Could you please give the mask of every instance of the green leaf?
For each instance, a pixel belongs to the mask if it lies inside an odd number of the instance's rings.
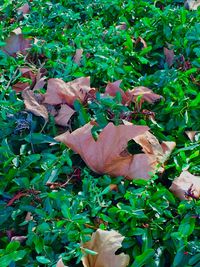
[[[200,253],[197,253],[197,254],[193,256],[190,258],[188,263],[191,265],[193,265],[199,262],[199,266],[200,264]]]
[[[36,258],[39,263],[46,264],[50,263],[51,261],[47,258],[43,256],[37,256]]]
[[[193,218],[190,216],[187,217],[182,220],[178,230],[183,236],[190,236],[194,230],[195,226],[195,218]]]
[[[25,139],[28,143],[37,144],[48,143],[56,144],[60,143],[58,142],[53,138],[49,136],[39,133],[32,133],[28,135],[25,138]]]
[[[40,154],[34,154],[26,156],[24,160],[25,162],[21,165],[21,169],[24,169],[31,165],[31,164],[36,162],[40,160],[41,156]]]
[[[6,249],[6,253],[10,253],[17,250],[20,246],[20,242],[16,241],[12,241],[7,245]]]
[[[146,264],[148,264],[148,261],[153,257],[155,252],[154,251],[153,249],[148,249],[140,255],[136,257],[134,263],[130,266],[133,267],[141,267],[145,265]]]
[[[68,206],[69,205],[63,204],[61,207],[61,211],[64,217],[70,219],[71,219],[71,215],[70,210]]]
[[[98,253],[92,250],[86,248],[82,248],[84,251],[85,252],[88,254],[93,255],[94,256],[98,254]]]

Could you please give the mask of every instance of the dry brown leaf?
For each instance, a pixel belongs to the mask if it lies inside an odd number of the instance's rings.
[[[41,69],[40,68],[36,74],[32,69],[28,68],[21,68],[19,69],[22,74],[22,77],[25,78],[29,79],[32,81],[31,83],[27,82],[18,82],[12,86],[13,90],[17,91],[15,92],[20,92],[24,90],[25,89],[30,89],[37,90],[43,88],[46,82],[45,81],[46,77],[42,77],[44,76],[43,70]]]
[[[53,78],[48,80],[47,89],[47,93],[46,91],[44,103],[55,105],[64,103],[70,105],[71,107],[76,99],[77,99],[83,102],[85,98],[92,88],[90,88],[90,77],[82,77],[66,83],[61,79]]]
[[[34,85],[32,89],[34,91],[40,89],[42,89],[46,83],[46,77],[44,75],[43,70],[45,73],[45,70],[41,69],[39,69],[36,75],[35,81]]]
[[[20,28],[18,28],[11,32],[10,37],[9,36],[6,40],[6,45],[3,49],[3,51],[12,56],[15,56],[17,52],[19,52],[23,54],[25,54],[27,53],[27,49],[30,48],[31,44],[29,43],[31,42],[30,39],[24,39],[23,35]]]
[[[163,97],[159,95],[154,93],[152,90],[146,87],[140,86],[136,87],[131,90],[124,91],[119,87],[121,82],[121,80],[119,80],[112,83],[108,83],[105,90],[105,94],[108,94],[114,97],[118,91],[121,95],[122,99],[122,103],[127,105],[131,103],[131,102],[135,102],[140,106],[145,101],[149,103],[153,103]],[[137,102],[137,99],[140,95],[141,97],[141,98],[138,104]]]
[[[185,131],[185,132],[189,139],[193,142],[196,134],[197,134],[197,131]]]
[[[63,259],[61,259],[57,262],[56,267],[67,267],[66,264],[65,266],[62,260]]]
[[[26,78],[31,80],[33,84],[35,81],[35,76],[36,76],[30,68],[21,68],[19,69],[22,75],[22,77]],[[28,90],[30,87],[30,83],[26,82],[18,82],[12,86],[13,90],[17,91],[15,92],[20,92],[27,88]]]
[[[154,93],[152,90],[146,87],[142,86],[139,86],[132,89],[133,90],[128,90],[127,94],[129,94],[131,99],[131,97],[132,97],[134,101],[135,102],[136,102],[138,97],[141,96],[141,100],[138,102],[143,102],[145,101],[149,103],[153,103],[158,100],[162,98],[163,97],[159,95]]]
[[[156,138],[148,131],[148,127],[144,126],[135,126],[130,123],[126,122],[125,125],[114,126],[111,122],[106,126],[99,135],[97,142],[92,137],[91,131],[93,124],[89,123],[71,133],[68,132],[56,137],[55,139],[64,143],[73,150],[80,155],[87,165],[94,171],[101,174],[108,174],[112,176],[123,176],[128,179],[135,179],[139,178],[148,179],[150,178],[150,173],[155,173],[159,164],[158,172],[163,172],[164,170],[163,164],[167,159],[175,146],[175,142],[164,142],[160,144]],[[127,142],[132,139],[142,147],[143,153],[134,155],[127,152]]]
[[[46,123],[48,120],[48,113],[46,107],[43,105],[38,103],[37,98],[33,91],[26,89],[24,91],[23,89],[22,95],[26,109],[27,110],[33,113],[34,115],[43,117]]]
[[[76,52],[74,57],[73,60],[76,64],[80,65],[81,58],[83,53],[83,49],[76,49]]]
[[[149,132],[145,132],[145,133],[141,135],[134,138],[134,141],[139,144],[142,148],[142,149],[145,154],[139,154],[140,160],[138,158],[138,165],[140,162],[142,166],[147,170],[149,169],[147,160],[145,160],[145,155],[151,163],[151,172],[154,173],[158,165],[160,165],[158,169],[158,170],[161,174],[164,170],[163,163],[167,160],[175,146],[175,142],[163,142],[160,144],[156,137],[152,134]]]
[[[200,0],[189,0],[185,1],[185,4],[184,4],[187,9],[192,10],[197,10],[197,9],[200,5]]]
[[[72,108],[65,104],[63,104],[60,109],[56,117],[55,116],[55,121],[57,125],[60,125],[66,127],[64,126],[68,126],[68,123],[71,117],[75,112]]]
[[[99,135],[97,142],[92,137],[91,131],[93,125],[89,123],[71,133],[68,132],[56,137],[55,139],[64,143],[73,150],[80,155],[87,165],[94,171],[101,174],[105,173],[114,176],[124,176],[128,179],[139,178],[149,179],[149,172],[155,172],[156,166],[166,154],[162,151],[163,155],[160,155],[157,151],[153,151],[153,153],[147,153],[147,148],[149,144],[145,146],[142,141],[143,139],[142,134],[145,134],[149,128],[145,126],[124,125],[114,126],[114,124],[110,123],[105,127]],[[139,154],[135,155],[129,154],[127,150],[126,151],[128,141],[133,139],[144,147],[144,154]]]
[[[127,26],[125,22],[122,22],[114,28],[118,29],[116,30],[126,30],[127,28]]]
[[[175,54],[174,56],[174,51],[172,50],[170,50],[164,47],[164,53],[166,62],[169,68],[170,67],[173,65]]]
[[[147,45],[145,41],[142,37],[139,36],[136,40],[135,42],[135,46],[141,48],[142,49],[147,48]]]
[[[129,100],[129,96],[127,96],[125,91],[123,91],[120,87],[120,83],[121,85],[122,80],[118,80],[112,83],[109,82],[106,87],[105,92],[105,94],[107,94],[111,96],[115,97],[118,91],[121,95],[122,99],[122,103],[124,104],[129,103],[130,99]]]
[[[30,8],[28,4],[29,3],[25,3],[25,4],[18,8],[17,11],[18,13],[22,13],[24,15],[29,13]]]
[[[27,236],[14,236],[11,238],[11,242],[16,241],[21,242],[19,243],[23,243],[27,238]]]
[[[84,267],[124,267],[128,266],[129,262],[129,256],[123,253],[119,254],[120,255],[115,255],[115,252],[122,246],[121,244],[124,238],[122,235],[117,232],[113,230],[109,231],[98,229],[94,234],[93,232],[92,236],[91,240],[83,245],[83,250],[84,252],[84,248],[92,250],[98,253],[99,254],[95,255],[88,254],[82,257],[82,262]]]
[[[200,176],[195,176],[190,173],[187,171],[183,171],[180,175],[179,177],[178,177],[173,181],[171,186],[170,189],[174,194],[174,195],[178,197],[179,199],[184,200],[184,199],[189,200],[193,198],[195,199],[199,199],[200,197]]]

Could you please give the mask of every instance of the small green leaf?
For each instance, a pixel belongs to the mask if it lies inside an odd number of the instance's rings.
[[[152,249],[147,249],[145,252],[140,255],[136,257],[134,263],[130,266],[133,267],[141,267],[148,263],[149,260],[152,259],[153,255],[154,257],[154,250]]]
[[[84,248],[82,248],[86,253],[94,256],[98,254],[98,253],[92,250]]]
[[[199,267],[200,265],[200,253],[199,253],[195,255],[190,258],[188,263],[191,265],[193,265],[199,262]]]
[[[43,256],[37,256],[36,258],[38,262],[43,264],[47,264],[51,262],[50,260]]]

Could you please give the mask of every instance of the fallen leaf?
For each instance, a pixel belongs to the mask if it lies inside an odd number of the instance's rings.
[[[74,57],[73,60],[77,65],[80,65],[81,58],[83,53],[83,49],[76,49],[76,52]]]
[[[56,267],[67,267],[66,264],[65,266],[62,260],[63,259],[59,259],[59,260],[56,265]]]
[[[21,52],[19,53],[25,54],[27,53],[27,49],[30,48],[31,44],[31,40],[30,39],[26,39],[24,38],[20,28],[18,28],[11,32],[10,37],[9,36],[6,40],[6,45],[2,50],[11,56],[15,56],[17,54],[15,53]]]
[[[26,216],[25,217],[25,221],[32,221],[33,220],[33,216],[31,212],[27,212]]]
[[[124,104],[129,103],[130,100],[128,95],[125,94],[127,93],[120,88],[120,83],[121,85],[122,80],[118,80],[112,83],[109,82],[107,85],[105,90],[105,94],[107,94],[114,97],[116,96],[117,92],[119,92],[122,98],[122,103]]]
[[[23,89],[22,95],[26,109],[27,110],[33,113],[34,115],[43,117],[46,123],[48,120],[48,112],[45,106],[41,104],[38,103],[37,97],[32,90],[25,89],[24,91]]]
[[[190,173],[187,171],[183,171],[180,175],[180,176],[175,179],[172,183],[171,187],[169,188],[173,193],[176,196],[180,199],[182,200],[187,199],[185,200],[198,199],[200,198],[200,176],[195,176]]]
[[[87,165],[94,171],[101,174],[106,173],[115,176],[119,176],[121,175],[127,178],[135,178],[134,170],[131,170],[131,166],[134,162],[134,156],[128,153],[124,155],[123,153],[126,149],[128,141],[141,134],[147,131],[148,127],[144,126],[122,125],[116,126],[112,123],[109,123],[102,131],[99,135],[98,139],[96,142],[91,134],[91,130],[94,124],[89,123],[71,133],[68,132],[58,136],[55,139],[64,143],[73,150],[80,155]]]
[[[14,236],[11,238],[11,242],[14,241],[19,241],[17,242],[23,243],[27,238],[27,236]]]
[[[118,91],[121,95],[122,99],[122,103],[128,105],[132,102],[134,102],[141,107],[141,104],[145,101],[149,103],[153,103],[163,97],[159,95],[154,93],[151,89],[147,88],[148,87],[140,86],[136,87],[131,90],[124,91],[120,88],[121,80],[119,80],[112,83],[108,83],[105,90],[105,94],[109,94],[111,96],[116,96],[116,94]],[[137,100],[140,95],[141,97],[139,101]]]
[[[127,26],[125,22],[122,22],[114,28],[118,29],[116,30],[126,30],[127,28]]]
[[[90,241],[84,244],[83,245],[83,252],[85,248],[86,249],[87,249],[97,252],[97,255],[94,255],[88,254],[82,257],[82,262],[84,267],[124,267],[128,266],[129,262],[129,256],[123,253],[119,254],[120,255],[115,255],[115,252],[122,246],[121,244],[124,239],[124,237],[116,231],[113,230],[109,231],[99,229],[94,233],[93,233]]]
[[[28,4],[29,3],[25,3],[25,4],[18,8],[17,11],[18,13],[22,13],[24,15],[29,13],[30,8]]]
[[[141,104],[145,101],[151,104],[158,100],[162,98],[163,97],[159,95],[154,93],[152,90],[146,87],[142,86],[139,86],[132,89],[133,90],[128,90],[127,94],[129,94],[130,98],[132,98],[135,103],[137,102],[137,99],[140,95],[141,97],[141,99],[140,99],[138,104],[141,106]]]
[[[12,86],[13,90],[15,90],[18,94],[18,92],[22,92],[25,89],[32,89],[33,91],[36,90],[43,88],[46,82],[46,77],[42,77],[44,76],[44,71],[43,69],[39,69],[36,74],[32,69],[28,68],[21,68],[19,69],[22,74],[22,77],[25,78],[29,79],[32,81],[31,83],[27,82],[18,82]]]
[[[141,178],[146,179],[150,179],[150,173],[155,173],[159,164],[160,164],[158,171],[163,172],[164,171],[163,164],[167,159],[175,146],[175,142],[163,142],[161,145],[156,138],[148,130],[149,128],[145,126],[135,126],[127,122],[126,125],[115,126],[114,124],[110,123],[100,133],[97,141],[94,140],[91,131],[93,125],[89,123],[71,133],[68,132],[58,136],[55,139],[64,143],[73,150],[80,155],[87,165],[94,171],[100,174],[108,174],[112,176],[123,176],[128,179]],[[132,139],[142,147],[143,153],[132,155],[127,150],[127,142]]]
[[[35,82],[35,78],[36,76],[30,68],[21,68],[19,69],[21,73],[23,78],[26,78],[31,80],[33,84]],[[28,89],[30,89],[31,84],[28,82],[18,82],[12,86],[13,90],[17,91],[15,92],[20,92],[27,88]]]
[[[193,142],[196,134],[197,134],[197,131],[185,131],[185,132],[189,139]]]
[[[71,117],[75,112],[72,108],[65,104],[63,104],[60,109],[56,117],[55,116],[55,121],[57,125],[60,125],[66,127],[64,126],[68,126],[68,123]]]
[[[22,197],[27,196],[27,193],[22,192],[18,192],[12,199],[10,199],[6,206],[12,206],[15,201],[18,200]]]
[[[184,4],[187,9],[192,10],[197,10],[200,5],[200,0],[189,0],[185,1],[185,4]]]
[[[165,46],[164,49],[165,60],[169,68],[170,67],[173,65],[175,54],[174,56],[174,51],[166,48]]]
[[[61,79],[55,78],[53,78],[48,80],[47,89],[47,93],[46,91],[44,103],[51,104],[51,105],[64,104],[64,103],[73,106],[74,101],[77,99],[83,102],[88,93],[90,92],[92,88],[90,88],[90,77],[82,77],[66,83]]]
[[[140,167],[142,166],[143,172],[144,174],[150,172],[154,173],[157,167],[159,166],[160,167],[156,170],[161,173],[165,170],[164,169],[163,164],[168,158],[175,147],[176,143],[168,141],[169,142],[163,142],[160,144],[156,137],[148,131],[144,133],[134,138],[133,138],[135,142],[139,144],[142,148],[142,151],[146,154],[139,154],[135,156],[138,156],[138,174],[142,175]],[[134,165],[135,169],[137,168]],[[150,166],[149,164],[150,161]],[[147,172],[148,169],[149,171]]]
[[[135,42],[135,46],[141,49],[147,48],[147,45],[145,41],[142,37],[139,36],[136,40]]]
[[[43,88],[46,83],[46,77],[44,75],[46,70],[40,69],[39,69],[36,75],[35,81],[34,85],[32,89],[33,91],[38,90]]]

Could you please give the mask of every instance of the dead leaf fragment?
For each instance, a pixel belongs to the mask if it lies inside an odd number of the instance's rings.
[[[67,104],[71,106],[73,106],[74,101],[77,99],[83,102],[86,96],[90,91],[93,88],[90,88],[90,77],[82,77],[66,83],[61,79],[53,78],[48,80],[47,89],[47,93],[46,91],[44,103],[50,104],[52,105],[63,104]]]
[[[133,88],[134,89],[128,91],[127,93],[131,96],[132,96],[133,99],[136,103],[138,96],[142,96],[141,97],[140,103],[141,101],[143,102],[145,101],[152,104],[153,103],[158,100],[162,98],[163,97],[159,95],[154,93],[152,90],[146,87],[142,86],[140,86]]]
[[[37,96],[35,95],[33,91],[26,89],[22,92],[22,96],[24,100],[24,102],[26,109],[27,110],[33,113],[34,115],[43,117],[46,123],[48,120],[48,112],[45,106],[41,104],[39,104],[37,100]]]
[[[184,5],[187,9],[192,10],[197,10],[200,5],[200,0],[186,0]]]
[[[57,262],[56,267],[67,267],[66,264],[65,266],[62,260],[62,258]]]
[[[25,4],[18,8],[17,11],[18,13],[22,13],[24,15],[29,13],[30,8],[28,4],[29,3],[25,3]]]
[[[164,49],[164,53],[166,62],[169,68],[170,67],[173,65],[175,55],[173,50],[167,49],[165,46]]]
[[[14,236],[11,238],[11,242],[14,241],[19,241],[17,242],[23,243],[27,238],[27,236]]]
[[[45,79],[47,78],[45,77],[42,69],[37,70],[37,74],[36,71],[26,67],[25,68],[21,68],[19,69],[21,73],[23,78],[26,78],[30,80],[30,84],[29,82],[22,82],[20,81],[15,84],[12,86],[13,90],[15,90],[18,94],[18,92],[22,92],[25,89],[33,89],[33,91],[36,90],[43,88],[46,82]]]
[[[128,95],[125,94],[127,93],[120,88],[120,83],[121,85],[122,80],[118,80],[112,83],[109,82],[106,87],[105,92],[105,94],[107,94],[114,97],[116,96],[117,92],[119,92],[122,98],[122,103],[125,104],[129,102],[130,100]]]
[[[74,57],[73,60],[77,65],[80,65],[81,58],[83,53],[83,49],[76,49],[76,52]]]
[[[118,91],[121,95],[122,99],[122,103],[128,105],[132,102],[138,102],[137,98],[140,96],[141,96],[141,98],[137,104],[141,107],[141,104],[145,101],[149,103],[153,103],[163,97],[159,95],[154,93],[151,89],[148,88],[143,86],[139,86],[134,88],[130,90],[124,91],[120,88],[121,80],[119,80],[112,83],[108,83],[105,90],[105,94],[110,94],[108,95],[115,97]]]
[[[26,39],[24,38],[20,28],[18,28],[11,32],[10,37],[9,36],[6,40],[6,45],[3,49],[3,51],[10,55],[10,56],[14,56],[19,52],[23,54],[25,54],[27,53],[27,49],[30,48],[31,44],[31,40],[30,39]]]
[[[124,267],[128,266],[129,262],[129,256],[123,253],[119,254],[120,255],[115,255],[115,253],[121,246],[121,244],[124,238],[122,235],[117,232],[113,230],[109,231],[106,231],[99,229],[94,233],[93,232],[92,236],[91,240],[83,245],[83,250],[84,252],[84,248],[92,250],[98,253],[99,254],[95,255],[88,254],[82,257],[82,262],[84,267]]]
[[[180,176],[175,179],[172,183],[172,184],[170,188],[170,192],[171,190],[175,196],[182,200],[187,199],[185,200],[198,199],[200,198],[200,176],[195,176],[190,173],[187,171],[183,171],[180,175]]]
[[[126,30],[127,28],[127,26],[125,22],[122,22],[114,28],[118,29],[116,30]]]
[[[185,131],[185,132],[189,139],[193,142],[196,134],[197,134],[197,131]]]
[[[142,37],[139,36],[136,40],[135,42],[135,46],[141,49],[147,48],[147,45],[145,41]]]
[[[69,125],[68,124],[68,123],[71,117],[75,112],[72,108],[65,104],[63,104],[60,109],[56,117],[55,116],[55,121],[57,125],[64,126],[64,127]]]

